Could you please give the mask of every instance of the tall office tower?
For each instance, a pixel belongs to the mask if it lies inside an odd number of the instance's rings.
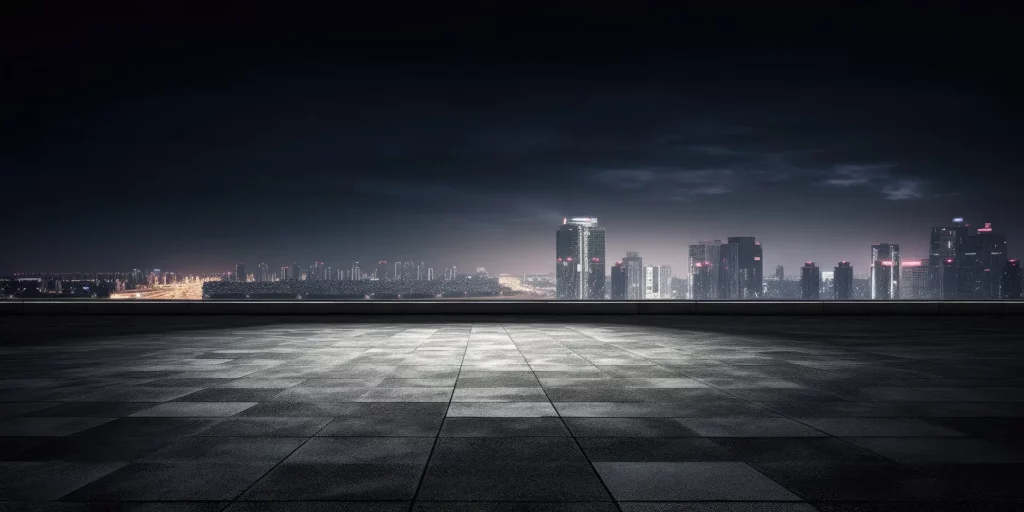
[[[622,261],[618,261],[611,267],[611,300],[626,300],[626,281],[625,268]]]
[[[850,262],[844,261],[838,263],[834,270],[833,278],[834,280],[834,298],[837,300],[851,300],[853,288],[853,269]]]
[[[280,278],[281,280],[285,280],[289,279],[290,270],[292,270],[287,266],[282,266],[280,270]]]
[[[416,280],[421,281],[426,280],[426,267],[424,262],[420,262],[416,267]]]
[[[930,258],[920,260],[914,259],[902,261],[900,276],[900,299],[928,299],[932,297],[930,277]]]
[[[326,276],[325,271],[326,271],[325,266],[323,262],[315,262],[310,268],[308,274],[308,280],[325,280]]]
[[[433,281],[434,279],[434,272],[433,268],[427,268],[426,276],[428,276],[425,278],[429,281]]]
[[[397,281],[401,280],[401,263],[396,261],[394,265],[394,270],[391,278]]]
[[[896,300],[900,298],[900,276],[901,262],[898,244],[881,243],[871,247],[871,269],[870,276],[871,300]]]
[[[302,267],[297,263],[292,264],[292,269],[290,277],[295,280],[301,280],[302,276]]]
[[[776,268],[775,276],[777,280],[781,282],[782,281],[784,280],[784,268],[782,265],[778,265]]]
[[[644,267],[644,299],[649,300],[662,298],[660,291],[661,282],[660,275],[661,268],[658,266],[648,265]]]
[[[688,279],[690,288],[689,297],[694,300],[708,300],[718,298],[719,282],[718,264],[720,259],[720,250],[722,245],[720,240],[710,241],[706,240],[689,246],[688,259]],[[708,274],[709,263],[712,270],[710,290],[702,290],[699,295],[695,290],[698,281],[693,277],[698,268],[702,274]],[[700,267],[697,267],[697,263],[701,263]],[[701,282],[702,286],[708,283]]]
[[[352,265],[350,272],[353,280],[359,280],[362,278],[362,274],[359,262],[355,261]]]
[[[660,265],[659,280],[659,291],[661,299],[671,299],[675,297],[672,287],[672,270],[671,266],[664,264]]]
[[[738,246],[738,265],[739,283],[738,298],[748,299],[760,297],[763,293],[763,264],[762,260],[763,252],[762,246],[756,241],[755,237],[728,237],[727,242]]]
[[[645,300],[645,278],[643,261],[638,252],[627,252],[625,257],[622,261],[624,269],[625,300]]]
[[[956,273],[956,267],[950,268],[945,260],[952,259],[956,260],[963,248],[963,244],[968,234],[968,229],[962,217],[953,218],[953,226],[937,227],[931,229],[929,261],[929,285],[931,298],[955,298],[957,294],[956,290],[943,287],[943,283],[950,282],[956,283],[959,279],[949,276],[950,272]]]
[[[378,280],[388,280],[389,276],[388,272],[389,268],[387,260],[380,260],[377,262],[376,273]]]
[[[948,258],[940,262],[939,273],[939,295],[936,297],[933,293],[932,297],[944,300],[953,300],[957,299],[958,295],[959,276],[957,266],[957,260],[953,258]]]
[[[1007,245],[1005,235],[993,232],[992,223],[984,223],[982,227],[977,229],[977,234],[972,236],[977,238],[976,248],[978,253],[977,291],[976,298],[983,299],[1000,299],[1001,272],[1007,261]]]
[[[262,282],[269,282],[269,274],[270,274],[268,265],[264,263],[259,263],[259,269],[258,280]]]
[[[416,266],[414,262],[404,262],[402,265],[401,276],[402,274],[402,280],[409,281],[416,280]]]
[[[718,269],[719,277],[719,285],[718,298],[725,300],[733,300],[741,298],[740,292],[741,288],[739,261],[739,245],[732,243],[721,244],[719,251]]]
[[[245,282],[247,274],[246,271],[246,267],[244,263],[238,263],[235,268],[235,280],[239,282]]]
[[[802,299],[807,300],[820,300],[821,273],[820,268],[816,266],[814,262],[806,262],[801,269],[801,283]]]
[[[556,233],[556,298],[561,299],[579,299],[600,300],[604,298],[605,292],[605,229],[598,227],[598,218],[589,217],[563,218],[563,224]]]
[[[1004,265],[1001,277],[1000,297],[1004,299],[1022,299],[1022,274],[1020,261],[1016,259],[1012,259],[1007,261]]]
[[[714,300],[716,289],[715,284],[717,276],[717,270],[711,262],[707,261],[691,261],[692,271],[690,275],[690,300]]]

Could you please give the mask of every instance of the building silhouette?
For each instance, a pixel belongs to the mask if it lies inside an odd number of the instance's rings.
[[[957,294],[955,288],[956,278],[949,276],[950,271],[956,273],[956,266],[950,268],[946,260],[957,260],[962,250],[964,241],[967,236],[967,228],[962,217],[953,218],[953,225],[949,226],[932,228],[930,240],[929,267],[929,286],[932,298],[955,298]],[[954,282],[954,290],[943,284]]]
[[[715,294],[717,271],[713,263],[706,261],[691,261],[692,272],[690,276],[690,292],[692,300],[711,300],[715,299]]]
[[[904,260],[901,263],[900,280],[900,299],[915,299],[920,300],[932,298],[932,287],[930,279],[931,271],[930,266],[930,258],[920,260],[916,259]]]
[[[814,262],[806,262],[801,269],[801,287],[802,299],[807,300],[820,300],[821,275],[820,268],[816,266]]]
[[[1011,259],[1005,263],[1001,274],[1000,298],[1007,299],[1022,299],[1022,273],[1019,259]]]
[[[782,265],[778,265],[776,268],[775,276],[778,281],[783,281],[785,276],[784,272],[784,268]]]
[[[839,300],[851,300],[853,296],[853,269],[851,263],[847,261],[843,261],[838,263],[834,270],[833,278],[834,280],[833,288],[834,294],[834,299]]]
[[[243,263],[238,263],[235,267],[235,281],[241,282],[245,282],[247,280],[246,265]]]
[[[563,218],[563,224],[556,233],[556,298],[561,299],[582,299],[599,300],[605,297],[605,230],[599,227],[597,218],[589,217]]]
[[[618,261],[611,267],[611,300],[625,300],[626,298],[625,269],[622,261]]]
[[[870,275],[872,300],[894,300],[899,299],[899,286],[901,262],[898,244],[881,243],[871,246],[871,264]]]
[[[731,244],[736,244],[738,252],[737,264],[739,283],[738,298],[749,299],[761,297],[763,293],[763,252],[762,247],[755,237],[728,237],[727,242]]]
[[[627,252],[625,257],[622,261],[624,269],[625,298],[628,300],[645,300],[645,272],[642,258],[638,252]]]

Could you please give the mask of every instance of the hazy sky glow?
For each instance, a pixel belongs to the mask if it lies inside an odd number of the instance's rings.
[[[421,260],[438,269],[453,265],[507,272],[552,272],[555,231],[563,216],[596,215],[608,231],[608,258],[636,249],[648,262],[685,266],[686,245],[708,237],[757,236],[764,246],[766,276],[780,263],[791,273],[806,259],[827,267],[845,259],[864,272],[872,242],[900,243],[905,257],[926,257],[929,228],[961,215],[973,223],[990,222],[1008,235],[1011,256],[1019,256],[1024,233],[1016,174],[1021,167],[1021,112],[1009,43],[1016,13],[913,10],[880,20],[872,13],[847,13],[842,21],[811,23],[782,9],[774,23],[769,13],[745,12],[741,20],[698,21],[684,11],[576,19],[539,20],[522,13],[467,13],[398,19],[368,13],[314,26],[270,16],[241,20],[210,12],[208,19],[153,13],[66,19],[42,32],[43,13],[22,13],[22,31],[5,35],[3,59],[14,64],[4,95],[16,99],[0,161],[7,188],[4,232],[17,244],[0,252],[0,271],[113,270],[156,267],[193,271],[225,271],[237,261],[259,263]]]

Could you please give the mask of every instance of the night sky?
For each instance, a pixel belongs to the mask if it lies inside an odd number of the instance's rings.
[[[764,244],[766,276],[782,263],[790,275],[807,259],[827,268],[848,259],[864,274],[872,242],[900,243],[904,258],[926,257],[929,229],[963,215],[970,223],[991,222],[1008,236],[1011,257],[1024,247],[1021,185],[1022,139],[1018,41],[1020,9],[925,7],[865,11],[783,7],[760,11],[737,5],[721,12],[647,9],[616,12],[566,5],[541,11],[419,11],[388,3],[389,12],[347,11],[293,14],[220,3],[222,11],[176,11],[171,5],[134,11],[78,12],[41,3],[7,16],[2,33],[4,132],[0,162],[5,190],[0,273],[40,271],[114,271],[153,267],[183,271],[229,271],[237,261],[278,267],[285,263],[420,260],[435,268],[485,266],[493,272],[552,272],[555,232],[564,216],[595,215],[607,229],[609,260],[638,250],[647,262],[685,267],[687,245],[709,237],[756,236]]]

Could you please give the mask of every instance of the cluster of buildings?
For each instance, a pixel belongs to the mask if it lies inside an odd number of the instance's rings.
[[[334,267],[319,261],[305,267],[297,263],[281,266],[279,272],[272,272],[267,264],[260,262],[255,272],[249,272],[244,262],[235,265],[235,270],[224,275],[221,280],[235,282],[261,282],[298,281],[352,281],[371,280],[416,281],[455,280],[459,275],[457,267],[446,268],[441,275],[436,274],[433,268],[428,267],[422,262],[398,262],[390,263],[384,259],[362,267],[359,261],[353,262],[350,267]],[[486,270],[479,266],[475,275],[486,274]]]
[[[829,271],[824,271],[813,262],[807,262],[800,268],[799,289],[789,293],[778,285],[784,283],[784,269],[777,266],[774,282],[766,281],[763,275],[763,247],[755,237],[730,237],[725,240],[706,240],[689,246],[687,273],[680,279],[673,278],[669,265],[645,265],[638,252],[629,252],[610,267],[610,277],[606,279],[606,233],[594,217],[565,218],[556,235],[556,298],[566,300],[642,300],[675,298],[697,300],[737,300],[773,298],[854,300],[942,299],[946,300],[1020,299],[1022,286],[1020,261],[1007,258],[1006,236],[996,232],[990,222],[974,229],[961,218],[954,219],[951,226],[932,228],[929,258],[903,259],[898,244],[884,243],[872,245],[868,280],[855,279],[853,265],[848,261],[840,261]]]

